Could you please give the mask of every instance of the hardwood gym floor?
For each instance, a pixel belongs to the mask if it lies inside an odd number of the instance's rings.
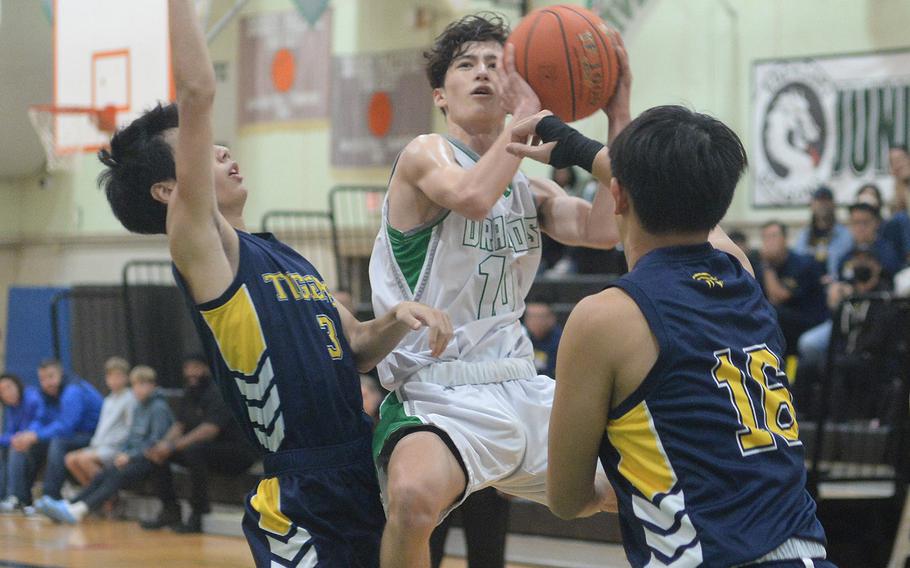
[[[0,516],[0,568],[52,568],[115,567],[119,568],[167,566],[171,568],[244,568],[252,566],[252,559],[246,543],[242,538],[208,535],[178,535],[168,531],[144,531],[134,522],[114,521],[90,519],[78,526],[57,525],[48,520],[16,516]],[[466,564],[462,559],[446,559],[441,568],[464,568]],[[508,568],[531,568],[525,565],[510,564]]]

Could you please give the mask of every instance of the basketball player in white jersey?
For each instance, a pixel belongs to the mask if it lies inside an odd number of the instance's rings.
[[[381,549],[382,567],[429,567],[428,539],[437,523],[470,494],[487,486],[546,504],[547,431],[554,390],[552,379],[536,375],[531,342],[518,321],[540,260],[540,230],[567,244],[610,249],[618,241],[610,193],[601,190],[592,204],[570,196],[549,180],[529,179],[518,170],[520,160],[505,151],[511,135],[505,127],[507,110],[516,120],[536,113],[541,105],[533,91],[514,70],[514,50],[502,54],[508,28],[494,15],[477,15],[450,24],[426,55],[434,103],[445,114],[448,136],[432,134],[416,137],[403,151],[392,172],[380,230],[369,265],[374,307],[377,317],[402,300],[418,301],[448,311],[456,334],[440,357],[432,357],[426,333],[412,334],[378,366],[384,387],[395,390],[382,404],[373,446],[388,516]],[[628,123],[630,78],[624,51],[618,42],[624,79],[606,109],[613,137]],[[603,476],[598,499],[586,513],[615,507],[615,497]]]

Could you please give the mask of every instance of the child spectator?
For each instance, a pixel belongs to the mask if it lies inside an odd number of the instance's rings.
[[[146,450],[163,438],[173,422],[173,417],[169,406],[163,395],[156,388],[156,373],[152,368],[141,365],[134,367],[129,376],[136,405],[128,435],[109,465],[102,470],[80,494],[70,501],[43,497],[36,502],[35,506],[38,511],[57,521],[72,524],[80,522],[89,511],[97,510],[103,503],[115,495],[119,489],[144,480],[157,466],[142,454]]]
[[[110,392],[103,402],[97,428],[88,447],[67,453],[65,457],[65,465],[80,485],[85,486],[105,467],[112,464],[115,456],[127,437],[136,401],[129,387],[129,365],[126,360],[120,357],[110,357],[105,364],[105,382]]]

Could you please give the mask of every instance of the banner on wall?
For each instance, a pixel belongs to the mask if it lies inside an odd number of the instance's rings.
[[[425,77],[422,50],[409,49],[389,52],[340,56],[333,59],[332,88],[332,165],[336,167],[358,167],[391,166],[396,156],[413,137],[432,131],[433,106],[430,88]]]
[[[829,185],[839,203],[851,203],[859,186],[868,182],[877,184],[887,199],[893,194],[893,183],[889,174],[888,150],[891,143],[906,144],[910,133],[910,50],[827,57],[763,61],[753,65],[751,170],[753,177],[753,202],[755,206],[806,205],[812,192],[821,185]]]
[[[238,122],[240,127],[254,124],[290,122],[328,117],[331,55],[331,10],[323,7],[315,22],[311,23],[296,10],[250,16],[241,20],[240,29],[238,76]]]

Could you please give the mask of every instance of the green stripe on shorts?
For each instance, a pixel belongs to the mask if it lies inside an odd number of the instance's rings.
[[[378,462],[379,455],[388,440],[395,432],[403,427],[410,426],[418,426],[424,423],[419,417],[407,415],[403,404],[400,400],[397,393],[393,391],[385,398],[380,407],[380,419],[373,434],[372,449],[374,460]]]

